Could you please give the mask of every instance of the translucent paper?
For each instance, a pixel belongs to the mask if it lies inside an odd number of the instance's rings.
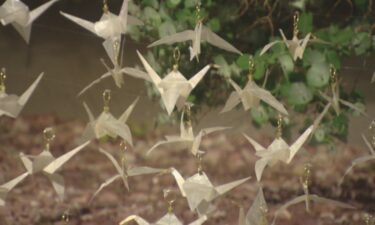
[[[115,168],[117,172],[117,174],[109,178],[104,182],[102,183],[98,189],[94,194],[91,200],[92,201],[103,189],[111,184],[115,181],[120,179],[124,182],[124,186],[128,191],[130,190],[128,182],[128,177],[143,175],[158,173],[165,171],[165,169],[160,169],[148,167],[141,167],[129,168],[120,166],[120,165],[116,159],[109,153],[103,149],[99,149],[99,152],[107,157],[111,162]]]
[[[185,127],[184,118],[184,112],[182,112],[180,124],[180,135],[169,136],[165,136],[166,140],[157,142],[152,148],[148,150],[147,154],[150,154],[156,149],[162,145],[169,144],[175,144],[179,143],[184,145],[180,147],[184,147],[190,150],[190,151],[193,155],[197,155],[200,151],[199,149],[201,141],[204,136],[214,132],[221,131],[227,129],[229,129],[229,127],[217,127],[207,128],[200,130],[196,136],[194,135],[193,130],[191,126]]]
[[[0,92],[0,116],[6,115],[7,116],[14,118],[18,117],[18,116],[25,105],[28,101],[31,96],[38,85],[40,81],[43,77],[45,73],[41,73],[38,77],[24,93],[19,97],[16,95],[11,94],[9,95],[4,92]]]
[[[171,213],[169,213],[165,215],[155,223],[150,223],[143,219],[143,218],[136,215],[132,215],[120,222],[120,225],[124,225],[129,223],[133,221],[137,223],[139,225],[183,225],[183,223],[177,218],[175,214]],[[190,225],[200,225],[204,223],[207,219],[207,216],[203,216],[191,223],[188,224]]]
[[[187,99],[191,92],[206,74],[210,68],[210,65],[205,66],[204,68],[188,80],[176,69],[174,69],[162,79],[160,77],[154,70],[141,54],[137,50],[137,52],[144,67],[153,83],[156,87],[160,94],[162,98],[163,103],[169,115],[172,113],[176,105],[180,110],[185,104]]]
[[[189,47],[190,53],[190,60],[193,60],[194,58],[198,58],[201,52],[201,42],[207,42],[214,46],[227,51],[239,54],[243,54],[239,50],[213,32],[207,27],[203,26],[201,22],[198,22],[194,30],[188,30],[168,36],[164,37],[148,46],[148,47],[152,47],[164,44],[170,45],[176,43],[190,41],[192,41],[192,45]]]
[[[14,188],[28,176],[30,174],[27,172],[19,176],[0,186],[0,206],[5,206],[5,201],[7,196],[10,191]]]
[[[64,200],[65,188],[64,179],[61,175],[56,172],[73,157],[86,147],[90,142],[88,141],[72,150],[69,151],[63,155],[57,158],[54,157],[48,149],[43,150],[40,154],[36,156],[31,156],[23,154],[25,153],[20,153],[20,157],[29,175],[32,175],[40,172],[44,175],[50,180],[52,184],[54,189],[59,196],[60,200]]]
[[[93,115],[93,114],[85,102],[84,105],[90,121],[86,127],[81,139],[82,142],[89,140],[91,140],[95,138],[100,139],[107,136],[114,138],[120,137],[133,147],[132,136],[130,129],[126,123],[129,117],[138,101],[138,97],[126,110],[117,120],[109,111],[103,111],[96,120]]]
[[[84,88],[79,92],[78,96],[80,96],[95,85],[99,83],[104,79],[110,77],[112,77],[117,87],[120,88],[123,86],[124,82],[124,75],[126,74],[135,78],[143,79],[149,81],[151,81],[147,73],[137,69],[129,67],[125,67],[121,68],[116,62],[115,67],[111,68],[105,63],[103,59],[101,59],[102,63],[106,67],[107,71],[107,72],[102,75],[97,79],[92,82]]]
[[[93,22],[88,21],[78,17],[62,12],[60,12],[63,16],[82,27],[91,32],[104,39],[103,45],[110,59],[115,62],[114,55],[118,56],[119,52],[119,48],[115,49],[112,47],[121,42],[121,35],[126,33],[128,25],[143,25],[143,22],[136,18],[128,15],[128,0],[124,0],[120,12],[118,16],[110,12],[104,12],[101,17],[99,21]]]
[[[267,204],[265,200],[262,188],[260,188],[256,197],[252,205],[249,210],[245,215],[244,211],[241,207],[240,212],[239,221],[239,225],[268,225],[267,214],[266,214],[268,210]]]
[[[298,59],[302,59],[303,57],[304,52],[310,40],[311,34],[312,33],[308,33],[303,39],[299,39],[295,34],[291,40],[288,40],[282,30],[280,28],[280,32],[283,40],[281,41],[275,41],[268,44],[263,48],[260,54],[261,56],[276,44],[282,42],[285,44],[289,51],[294,61]]]
[[[194,175],[185,180],[177,170],[173,168],[172,173],[177,183],[181,193],[187,200],[191,211],[196,211],[200,215],[205,215],[209,213],[214,209],[210,203],[218,197],[228,192],[238,186],[242,184],[250,179],[250,177],[235,181],[222,185],[218,186],[214,186],[210,181],[205,173],[201,172]]]
[[[28,6],[19,0],[6,0],[2,6],[0,6],[0,20],[3,26],[10,24],[13,26],[26,42],[29,43],[30,39],[32,24],[35,20],[51,6],[59,0],[50,0],[35,9],[30,11]]]
[[[283,104],[278,101],[270,92],[262,88],[258,87],[256,83],[250,80],[249,80],[244,89],[237,85],[234,81],[230,79],[229,81],[235,90],[236,91],[232,92],[225,105],[221,112],[227,112],[233,109],[240,103],[242,103],[244,110],[248,110],[259,105],[260,101],[261,100],[268,104],[284,115],[289,115]]]

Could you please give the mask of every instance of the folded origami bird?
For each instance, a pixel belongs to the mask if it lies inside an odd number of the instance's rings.
[[[111,184],[115,181],[119,179],[123,179],[122,180],[126,189],[130,190],[128,180],[129,177],[144,175],[158,173],[165,171],[165,169],[160,169],[148,167],[139,167],[129,168],[126,162],[125,154],[122,158],[121,161],[121,167],[119,162],[109,153],[103,149],[99,149],[99,152],[107,157],[111,162],[115,168],[117,172],[117,174],[108,179],[104,182],[102,183],[98,189],[94,194],[91,200],[92,201],[103,189]],[[125,147],[124,150],[125,152]]]
[[[369,150],[370,154],[365,156],[360,157],[355,159],[351,162],[351,165],[345,172],[339,183],[341,185],[343,182],[346,176],[352,171],[354,167],[360,164],[365,163],[369,161],[375,160],[375,151],[373,146],[374,144],[375,146],[375,135],[373,138],[373,144],[362,134],[362,137]]]
[[[221,112],[222,113],[230,111],[236,107],[241,102],[245,111],[255,107],[259,106],[260,100],[261,100],[268,104],[284,115],[289,115],[283,104],[278,101],[270,92],[260,87],[254,82],[250,78],[246,85],[243,89],[237,84],[232,80],[228,80],[235,90],[230,96],[226,102],[224,107]]]
[[[341,107],[339,106],[343,105],[350,108],[351,109],[362,114],[362,115],[367,116],[366,112],[355,105],[347,101],[340,98],[340,87],[339,80],[337,77],[337,72],[335,68],[331,67],[331,83],[330,87],[331,91],[331,96],[329,96],[321,91],[319,92],[322,98],[326,100],[328,102],[332,104],[332,106],[338,116],[341,112]]]
[[[179,53],[175,55],[176,64],[170,73],[168,74],[162,79],[160,77],[149,64],[141,54],[137,51],[138,54],[141,61],[153,83],[159,92],[162,98],[163,103],[166,108],[169,116],[170,116],[176,105],[180,110],[185,104],[187,99],[191,92],[205,75],[208,71],[210,69],[210,65],[205,66],[204,68],[191,78],[188,81],[178,70],[178,66],[177,62],[179,59]]]
[[[18,117],[18,116],[27,102],[38,85],[40,81],[44,75],[44,73],[41,73],[38,77],[31,85],[20,97],[16,95],[12,94],[8,95],[6,92],[5,81],[6,75],[4,67],[0,72],[0,116],[6,115],[7,116],[14,118]]]
[[[304,170],[304,174],[302,180],[303,189],[305,194],[295,198],[287,202],[283,205],[277,210],[276,210],[272,225],[275,225],[278,217],[280,213],[284,212],[290,207],[297,204],[304,203],[305,203],[306,210],[309,214],[310,210],[311,201],[313,201],[316,203],[325,204],[329,204],[338,207],[346,209],[354,209],[354,207],[348,204],[322,197],[319,196],[314,194],[313,195],[309,193],[310,175],[310,165],[308,165]]]
[[[35,20],[51,6],[59,0],[51,0],[43,4],[35,9],[30,11],[29,7],[19,0],[6,0],[0,7],[0,20],[3,26],[11,24],[23,38],[29,44],[32,25]]]
[[[199,0],[196,6],[197,13],[196,11],[197,16],[196,21],[196,25],[194,30],[187,30],[164,37],[157,41],[156,41],[148,46],[149,48],[165,44],[170,45],[176,43],[190,41],[193,43],[189,48],[190,52],[190,60],[196,59],[199,60],[199,56],[201,52],[201,42],[207,42],[212,45],[221,49],[238,54],[243,54],[232,45],[223,39],[213,32],[208,28],[203,25],[203,20],[200,14],[201,9],[200,8],[201,4]]]
[[[63,16],[70,20],[89,31],[104,39],[103,45],[110,59],[116,64],[118,55],[120,50],[121,35],[126,33],[128,25],[143,25],[143,22],[136,18],[128,15],[128,4],[129,0],[124,0],[120,12],[118,16],[108,11],[108,6],[104,0],[103,13],[99,21],[93,22],[88,21],[71,15],[63,12],[60,12]]]
[[[33,175],[41,172],[44,175],[50,180],[54,188],[60,199],[60,200],[64,200],[65,188],[64,179],[61,175],[56,172],[73,157],[86,147],[91,141],[88,141],[73,149],[64,154],[57,158],[54,157],[50,151],[50,143],[54,138],[55,136],[51,128],[44,129],[44,136],[46,143],[45,149],[39,154],[35,156],[26,155],[21,152],[20,157],[25,167],[30,175]]]
[[[187,200],[191,211],[195,211],[201,216],[206,215],[212,211],[212,207],[211,202],[220,196],[228,192],[234,188],[242,184],[250,179],[250,177],[235,181],[222,185],[218,186],[214,186],[203,171],[199,171],[194,175],[190,177],[185,180],[182,176],[176,169],[172,168],[171,170],[174,177],[176,181],[181,193]]]
[[[19,176],[2,185],[0,185],[0,206],[5,206],[5,201],[8,194],[12,189],[26,178],[29,174],[30,173],[26,172]]]
[[[239,225],[268,225],[267,215],[268,209],[267,204],[265,200],[262,188],[259,188],[258,194],[257,195],[251,207],[245,216],[245,214],[243,208],[240,209],[239,221]]]
[[[143,79],[149,81],[151,81],[147,73],[144,72],[135,68],[127,67],[122,67],[121,69],[121,66],[117,64],[112,68],[111,68],[107,65],[103,59],[101,59],[101,61],[108,71],[102,75],[97,79],[92,82],[84,88],[79,92],[78,96],[80,96],[86,92],[88,90],[95,85],[99,83],[104,79],[110,77],[112,77],[115,83],[118,88],[121,88],[124,83],[124,75],[126,74],[136,78]]]
[[[86,127],[81,139],[81,141],[85,141],[90,140],[95,138],[99,139],[103,138],[107,136],[114,138],[120,137],[133,147],[132,136],[130,129],[126,123],[135,106],[139,99],[138,97],[126,110],[121,116],[117,119],[111,114],[109,108],[109,104],[111,97],[110,90],[105,90],[103,94],[104,103],[104,107],[103,112],[99,115],[97,119],[94,118],[93,114],[89,108],[86,103],[83,103],[85,109],[88,115],[90,121]]]
[[[193,155],[197,155],[199,150],[200,144],[202,140],[203,137],[217,131],[220,131],[231,128],[229,127],[216,127],[206,128],[201,130],[195,135],[193,131],[193,129],[191,125],[191,119],[189,118],[187,123],[188,127],[185,127],[184,117],[185,111],[183,111],[181,115],[180,128],[180,133],[179,135],[167,136],[164,138],[167,140],[157,142],[152,148],[148,150],[147,154],[150,154],[161,145],[182,143],[183,144],[182,148],[186,148],[190,150],[190,151]],[[188,112],[188,117],[191,117],[189,115],[190,108]]]

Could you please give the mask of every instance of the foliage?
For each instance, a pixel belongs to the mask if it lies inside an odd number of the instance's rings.
[[[362,0],[337,1],[325,0],[298,0],[293,2],[284,0],[237,0],[233,1],[219,0],[202,0],[201,13],[207,26],[243,51],[249,53],[254,56],[255,68],[254,80],[261,86],[267,78],[266,87],[274,95],[285,103],[289,110],[305,116],[306,122],[318,114],[326,103],[319,95],[319,91],[330,93],[330,66],[332,65],[337,69],[339,74],[344,59],[351,56],[367,56],[375,50],[375,41],[371,36],[374,21],[372,9],[372,1]],[[214,63],[220,66],[217,70],[213,70],[193,92],[190,100],[198,105],[202,103],[212,106],[222,105],[232,90],[226,78],[230,77],[243,86],[247,80],[247,75],[249,54],[239,56],[216,49],[207,44],[203,44],[199,62],[189,60],[188,43],[178,44],[182,54],[180,67],[184,74],[193,74],[208,63]],[[130,12],[144,21],[146,25],[142,27],[131,27],[130,32],[131,37],[135,40],[149,43],[167,35],[184,30],[194,28],[196,20],[196,0],[168,0],[164,1],[150,0],[139,0],[129,6]],[[302,60],[293,61],[285,45],[281,43],[262,56],[259,55],[261,48],[271,40],[281,39],[277,29],[282,28],[288,38],[292,35],[293,15],[297,9],[300,13],[300,19],[298,25],[301,37],[310,32],[316,37],[329,43],[321,43],[309,44]],[[315,141],[319,143],[325,143],[335,137],[345,140],[348,132],[348,118],[353,112],[344,107],[341,114],[337,115],[332,111],[329,115],[330,120],[325,120],[315,135]],[[165,74],[172,66],[173,60],[172,53],[174,46],[165,46],[149,49],[148,58],[160,74]],[[261,125],[274,121],[277,116],[276,112],[266,105],[262,105],[258,108],[252,109],[249,114],[257,125]],[[341,97],[364,108],[364,97],[356,91],[348,91],[341,89]],[[150,86],[150,95],[155,93]]]

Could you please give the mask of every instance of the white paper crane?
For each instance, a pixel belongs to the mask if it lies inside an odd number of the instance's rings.
[[[202,19],[200,13],[201,7],[200,9],[201,4],[199,0],[196,6],[197,12],[196,25],[194,30],[187,30],[174,34],[164,37],[157,41],[149,45],[148,47],[152,47],[164,44],[170,45],[176,43],[190,41],[193,43],[189,48],[190,52],[190,60],[193,60],[195,57],[198,61],[198,58],[201,52],[201,42],[207,42],[212,45],[221,49],[238,54],[243,54],[232,45],[223,39],[213,32],[208,28],[203,25]]]
[[[284,212],[290,207],[301,203],[305,203],[306,211],[309,212],[311,211],[310,206],[312,201],[316,203],[325,204],[329,204],[333,206],[348,209],[354,209],[354,207],[348,204],[340,202],[341,201],[332,200],[327,198],[321,197],[317,195],[309,193],[310,177],[310,169],[311,169],[310,165],[309,165],[305,167],[302,182],[304,193],[304,195],[302,195],[291,200],[282,205],[275,213],[274,219],[273,220],[272,225],[275,225],[278,217],[280,213]]]
[[[340,92],[339,81],[337,77],[337,73],[335,68],[331,67],[331,83],[330,87],[331,91],[331,96],[329,96],[321,91],[319,92],[323,99],[332,104],[332,106],[338,116],[341,112],[341,108],[340,105],[343,105],[352,109],[353,110],[358,112],[365,116],[367,116],[366,112],[359,108],[355,105],[351,103],[340,98]]]
[[[124,83],[124,75],[126,74],[133,77],[146,80],[151,81],[147,73],[144,72],[135,68],[127,67],[122,67],[121,69],[121,65],[115,64],[114,68],[110,68],[104,61],[102,58],[101,61],[108,71],[102,75],[97,79],[92,82],[84,88],[79,92],[78,96],[80,96],[86,92],[88,90],[95,85],[99,83],[104,79],[110,77],[112,77],[115,83],[118,88],[121,88]]]
[[[153,223],[150,223],[141,217],[136,215],[132,215],[120,222],[120,225],[124,225],[134,221],[139,225],[183,225],[183,223],[177,218],[175,214],[171,213],[168,213],[165,215],[157,221]],[[204,223],[207,219],[207,216],[203,216],[189,224],[190,225],[200,225]]]
[[[262,146],[254,140],[245,134],[244,133],[245,138],[249,141],[256,151],[256,155],[261,158],[255,163],[255,170],[256,176],[258,181],[260,181],[264,170],[267,165],[273,166],[279,161],[289,164],[297,153],[307,140],[313,130],[314,126],[313,125],[304,131],[304,132],[292,145],[288,145],[283,138],[279,134],[274,141],[266,148]]]
[[[130,190],[128,180],[129,177],[159,173],[160,173],[166,170],[165,169],[161,169],[148,167],[139,167],[129,168],[127,165],[125,156],[122,157],[121,162],[121,166],[120,164],[112,155],[105,150],[103,149],[99,149],[99,152],[107,157],[111,162],[115,168],[117,173],[117,174],[111,177],[101,184],[100,186],[94,194],[91,200],[92,201],[103,189],[111,184],[117,180],[122,179],[124,186],[128,191]],[[124,143],[122,143],[122,148],[124,148],[123,151],[125,151],[126,147]]]
[[[206,128],[199,131],[197,135],[194,134],[190,118],[188,118],[188,122],[187,123],[188,127],[185,127],[184,116],[185,111],[183,111],[181,116],[180,127],[180,133],[179,135],[167,136],[164,138],[167,140],[157,142],[152,148],[148,150],[147,154],[150,154],[156,149],[162,145],[168,144],[183,143],[183,148],[186,148],[190,150],[190,151],[193,155],[197,155],[199,152],[200,143],[201,143],[203,137],[210,134],[211,133],[231,128],[229,127],[216,127]],[[190,117],[190,108],[188,108],[188,117]]]
[[[13,94],[9,94],[9,96],[6,92],[5,81],[6,76],[5,72],[5,68],[0,71],[0,116],[1,116],[5,115],[13,118],[19,117],[18,116],[36,88],[44,75],[44,73],[41,73],[38,77],[24,93],[20,96],[18,96]]]
[[[375,135],[372,140],[373,144],[362,134],[362,137],[369,150],[370,154],[370,155],[363,156],[353,160],[350,167],[346,170],[342,178],[341,179],[339,184],[341,185],[343,182],[346,176],[352,171],[354,167],[360,164],[365,163],[369,161],[375,160],[375,151],[373,145],[375,145]]]
[[[229,79],[230,84],[232,85],[235,90],[230,96],[226,102],[224,107],[221,112],[222,113],[230,111],[236,107],[241,102],[245,111],[246,111],[254,107],[260,106],[260,99],[284,115],[289,115],[283,104],[278,101],[270,92],[264,89],[259,87],[252,79],[252,75],[254,71],[254,65],[251,59],[249,64],[250,66],[249,72],[249,77],[248,81],[246,85],[243,89],[231,79]]]
[[[3,26],[11,24],[23,38],[29,44],[32,25],[35,20],[51,6],[59,0],[51,0],[43,4],[35,9],[30,11],[29,7],[19,0],[6,0],[3,5],[0,6],[0,20]]]
[[[124,0],[120,12],[118,16],[108,11],[108,7],[106,1],[103,8],[103,12],[102,16],[99,21],[93,22],[88,21],[74,16],[63,12],[60,12],[63,16],[70,20],[89,31],[104,39],[103,45],[109,57],[116,66],[118,56],[120,49],[121,35],[126,33],[128,25],[143,25],[143,22],[136,18],[128,15],[128,4],[129,0]]]
[[[281,41],[278,40],[270,43],[265,46],[262,50],[260,54],[261,56],[276,44],[282,42],[285,44],[289,51],[294,61],[298,59],[302,59],[303,57],[304,52],[309,42],[311,37],[311,33],[309,33],[304,37],[306,38],[300,39],[298,37],[299,33],[298,26],[299,19],[299,15],[298,13],[294,15],[294,25],[293,38],[290,40],[287,39],[283,31],[280,28],[279,30],[281,34],[283,40]]]
[[[179,53],[175,54],[176,63],[174,66],[173,70],[162,79],[160,77],[149,64],[139,52],[137,51],[141,61],[153,83],[156,87],[160,94],[162,98],[163,103],[166,108],[169,116],[172,113],[176,105],[180,110],[185,104],[187,99],[191,92],[205,75],[208,71],[210,69],[210,65],[205,66],[205,67],[190,79],[188,81],[178,70],[177,62],[179,59]]]
[[[64,154],[57,158],[54,157],[50,151],[50,143],[54,138],[54,132],[50,129],[45,129],[44,133],[46,141],[46,146],[44,150],[40,154],[35,156],[25,155],[24,153],[20,153],[20,157],[29,174],[33,175],[41,172],[44,175],[50,180],[52,184],[54,189],[59,196],[60,200],[64,200],[65,188],[64,179],[61,175],[56,172],[73,157],[86,147],[91,141],[88,141],[73,149]]]
[[[206,215],[212,211],[212,207],[211,202],[220,196],[226,193],[242,184],[250,179],[250,177],[238,180],[222,185],[218,186],[214,186],[208,178],[206,174],[200,169],[196,174],[190,177],[185,180],[182,176],[176,169],[172,168],[171,170],[174,177],[176,181],[181,193],[187,200],[191,211],[196,211],[200,215]]]
[[[128,223],[133,221],[137,223],[139,225],[183,225],[183,224],[176,216],[173,212],[174,210],[173,206],[175,201],[175,199],[171,198],[170,195],[170,190],[164,190],[164,197],[168,202],[169,206],[168,209],[168,213],[166,214],[156,222],[152,223],[147,222],[146,220],[139,216],[135,215],[133,215],[129,216],[122,221],[121,220],[120,225],[124,225]],[[191,225],[200,225],[204,223],[207,219],[207,215],[203,215],[196,220],[188,224]]]
[[[90,140],[95,138],[100,139],[107,136],[114,138],[120,137],[133,147],[132,136],[130,129],[126,123],[135,106],[139,99],[139,97],[131,104],[121,116],[117,119],[111,114],[109,108],[109,104],[111,97],[110,90],[105,90],[103,94],[104,102],[104,108],[102,112],[96,120],[93,115],[93,114],[85,102],[83,105],[86,110],[90,121],[87,126],[82,136],[81,141],[85,141]]]
[[[267,215],[268,209],[267,204],[265,200],[262,188],[259,188],[259,190],[255,199],[251,207],[245,216],[245,214],[243,208],[240,209],[239,224],[240,225],[268,225]]]
[[[12,189],[26,178],[29,174],[30,173],[26,172],[19,176],[0,186],[0,206],[5,206],[5,201],[8,194]]]

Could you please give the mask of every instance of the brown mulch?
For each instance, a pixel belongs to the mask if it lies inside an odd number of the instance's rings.
[[[41,174],[29,177],[6,196],[6,207],[0,207],[0,225],[32,225],[64,224],[61,220],[61,215],[69,209],[71,225],[115,225],[128,216],[134,214],[140,215],[148,221],[155,221],[166,213],[167,205],[162,196],[162,189],[178,190],[174,179],[168,174],[133,177],[129,179],[131,191],[125,190],[121,181],[117,181],[103,190],[90,205],[89,201],[92,195],[102,182],[116,173],[111,163],[95,149],[100,146],[118,157],[119,153],[118,142],[114,141],[109,143],[95,142],[65,165],[60,173],[65,177],[66,197],[64,202],[59,201],[49,181]],[[306,213],[303,205],[297,205],[281,216],[277,224],[284,225],[298,225],[364,224],[362,219],[365,212],[375,213],[375,163],[356,166],[340,187],[338,183],[353,158],[367,154],[365,150],[351,148],[341,143],[334,152],[321,148],[308,147],[299,153],[291,166],[280,163],[273,167],[267,167],[263,175],[262,185],[269,208],[269,220],[272,221],[273,212],[285,202],[303,193],[299,180],[305,163],[313,163],[313,183],[310,192],[326,197],[352,204],[357,209],[353,210],[335,209],[328,205],[313,205],[312,213]],[[233,225],[238,223],[239,205],[247,210],[251,205],[259,186],[256,181],[253,167],[257,159],[252,148],[241,135],[217,133],[204,139],[201,148],[207,151],[204,161],[204,170],[214,184],[218,185],[252,175],[251,180],[214,202],[217,208],[205,225],[223,224]],[[20,152],[27,154],[38,154],[43,147],[42,132],[47,125],[56,127],[57,137],[51,147],[53,155],[59,156],[77,145],[77,141],[85,126],[81,121],[62,121],[50,115],[21,118],[16,120],[0,118],[0,183],[4,183],[26,171],[18,157]],[[150,166],[160,168],[176,167],[185,177],[195,174],[197,166],[196,159],[189,155],[187,150],[176,150],[172,146],[159,149],[147,158],[144,152],[164,136],[159,132],[153,132],[141,137],[134,137],[135,146],[127,155],[129,163],[135,166]],[[174,213],[186,224],[196,219],[196,215],[189,210],[186,200],[178,195]],[[254,136],[260,143],[267,144],[271,141],[270,137]]]

